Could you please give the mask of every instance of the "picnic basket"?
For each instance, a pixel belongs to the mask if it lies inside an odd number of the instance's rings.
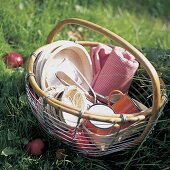
[[[131,114],[126,116],[126,121],[132,123],[132,125],[122,130],[118,131],[112,135],[107,137],[109,145],[106,140],[107,149],[101,149],[98,147],[96,147],[96,143],[91,142],[87,142],[87,140],[90,141],[92,137],[87,130],[84,133],[85,135],[79,139],[76,135],[82,131],[82,126],[77,126],[70,130],[64,123],[50,112],[52,110],[62,110],[76,116],[80,119],[94,120],[102,122],[113,123],[124,123],[123,119],[121,114],[116,114],[110,117],[93,114],[93,113],[87,110],[82,113],[81,109],[72,106],[64,103],[61,101],[53,97],[49,97],[47,93],[41,89],[37,83],[35,78],[34,67],[35,61],[37,57],[47,47],[45,45],[41,47],[31,54],[28,64],[28,69],[26,79],[26,90],[29,103],[33,113],[39,122],[41,126],[47,133],[69,145],[72,146],[72,149],[87,156],[92,156],[96,157],[106,155],[120,151],[126,150],[141,144],[146,138],[153,128],[162,112],[167,100],[166,88],[163,80],[159,78],[158,74],[153,66],[143,54],[128,42],[121,37],[107,29],[100,26],[91,22],[76,18],[69,18],[59,22],[51,32],[47,39],[47,44],[52,43],[54,38],[61,30],[64,26],[69,24],[73,24],[85,27],[91,30],[95,31],[108,38],[117,44],[131,53],[136,59],[140,65],[134,77],[128,93],[129,96],[146,106],[147,109],[141,111],[137,113]],[[96,46],[99,42],[81,41],[76,41],[76,43],[80,44],[86,47],[86,48]]]

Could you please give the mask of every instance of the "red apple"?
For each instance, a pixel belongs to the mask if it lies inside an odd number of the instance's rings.
[[[75,135],[75,133],[74,130],[69,129],[69,130],[65,132],[61,132],[63,133],[59,135],[61,139],[62,139],[68,142],[75,143],[78,149],[90,150],[89,149],[91,148],[90,143],[88,139],[89,138],[85,136],[83,131],[81,130],[82,131],[77,131]]]
[[[43,139],[38,138],[36,139],[35,139],[31,141],[26,145],[26,149],[29,154],[32,155],[37,156],[42,154],[45,150],[45,145],[43,141],[41,140]]]
[[[85,136],[83,131],[79,132],[77,132],[76,137],[76,142],[78,149],[82,149],[86,150],[87,148],[87,151],[90,147],[90,145],[89,141],[86,136]]]
[[[8,66],[14,68],[18,67],[23,65],[24,61],[24,60],[21,54],[20,54],[16,52],[9,52],[11,53],[7,53],[5,56],[5,62],[7,65]]]

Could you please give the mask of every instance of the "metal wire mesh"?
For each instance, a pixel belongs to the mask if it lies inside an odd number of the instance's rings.
[[[46,100],[38,96],[31,87],[26,77],[26,90],[29,104],[35,116],[40,123],[42,127],[46,132],[54,137],[59,139],[68,144],[76,151],[83,154],[90,156],[101,156],[128,149],[135,146],[134,140],[138,138],[141,134],[146,126],[148,122],[148,117],[143,121],[136,122],[123,129],[120,129],[113,133],[109,135],[105,135],[105,136],[94,134],[88,129],[79,124],[74,128],[69,126],[63,121],[59,115],[60,110],[58,110],[48,104],[47,104]],[[145,72],[144,69],[140,68],[134,77],[130,88],[128,94],[130,97],[136,100],[144,105],[149,108],[152,106],[152,83],[151,81]],[[161,109],[158,117],[163,113]],[[70,119],[66,121],[71,121]],[[78,122],[73,122],[76,123]]]

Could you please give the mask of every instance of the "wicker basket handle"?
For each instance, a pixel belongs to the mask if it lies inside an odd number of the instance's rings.
[[[151,121],[155,119],[160,108],[161,97],[160,92],[160,83],[158,75],[156,71],[152,65],[144,55],[128,42],[116,34],[107,29],[100,26],[91,22],[84,20],[76,18],[68,18],[58,23],[55,27],[50,33],[47,39],[47,43],[51,43],[56,35],[65,25],[72,24],[80,25],[91,29],[95,31],[100,33],[100,34],[104,35],[110,39],[117,42],[118,43],[124,48],[129,51],[132,55],[134,55],[136,59],[144,68],[146,70],[152,81],[153,93],[153,101],[152,112]]]
[[[98,25],[85,20],[80,19],[76,18],[68,18],[58,23],[54,29],[52,30],[47,39],[47,43],[51,43],[53,40],[55,36],[65,25],[72,24],[80,25],[91,29],[95,31],[100,33],[100,34],[104,35],[110,39],[117,42],[118,43],[124,48],[128,51],[133,55],[134,55],[136,59],[144,68],[150,77],[152,82],[153,94],[153,102],[151,112],[151,114],[148,125],[147,126],[139,138],[133,142],[137,143],[143,140],[146,135],[150,130],[152,128],[152,124],[156,119],[158,115],[159,111],[161,107],[161,98],[160,83],[158,75],[156,71],[152,65],[144,55],[128,42],[116,34],[107,29],[102,27]],[[83,45],[89,45],[92,43],[87,42],[83,42]]]

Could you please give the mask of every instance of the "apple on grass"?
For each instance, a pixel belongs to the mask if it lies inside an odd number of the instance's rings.
[[[22,66],[24,63],[24,59],[22,55],[17,52],[8,52],[10,53],[6,53],[4,57],[5,57],[4,60],[4,61],[8,67],[15,68]]]
[[[36,139],[35,139],[29,142],[26,146],[26,150],[28,153],[28,154],[36,156],[42,155],[44,153],[45,149],[45,145],[42,139],[38,138]]]

